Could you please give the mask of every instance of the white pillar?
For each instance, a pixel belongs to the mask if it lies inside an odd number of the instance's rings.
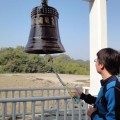
[[[96,53],[102,48],[107,47],[107,21],[106,4],[106,0],[91,0],[89,1],[90,5],[90,11],[89,15],[90,27],[90,93],[94,95],[98,95],[97,94],[100,88],[100,79],[102,79],[101,77],[96,71],[94,60],[95,58],[96,60]]]

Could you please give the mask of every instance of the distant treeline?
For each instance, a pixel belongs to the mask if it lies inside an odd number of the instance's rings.
[[[24,47],[20,46],[19,46],[15,48],[1,48],[0,51],[0,73],[52,73],[53,71],[52,65],[51,62],[48,62],[48,58],[50,58],[46,55],[32,54],[25,53],[24,51]],[[58,73],[65,74],[74,74],[85,75],[89,75],[90,68],[89,67],[89,61],[77,60],[75,60],[71,58],[67,55],[63,54],[58,54],[60,55],[52,55],[53,59],[54,63],[53,61],[54,66],[56,69]]]

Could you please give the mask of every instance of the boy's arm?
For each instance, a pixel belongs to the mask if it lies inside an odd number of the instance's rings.
[[[95,104],[96,98],[97,97],[95,97],[90,94],[86,94],[82,93],[80,97],[80,99],[84,100],[85,102],[92,105],[93,104]]]

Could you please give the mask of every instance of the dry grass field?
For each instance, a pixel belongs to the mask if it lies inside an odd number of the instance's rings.
[[[0,74],[0,88],[34,88],[51,87],[56,87],[57,84],[57,87],[62,86],[58,79],[54,73],[44,73],[44,74],[39,73],[35,73],[33,74]],[[89,86],[89,76],[83,75],[73,75],[63,74],[59,74],[60,78],[67,84],[70,84],[72,86]]]

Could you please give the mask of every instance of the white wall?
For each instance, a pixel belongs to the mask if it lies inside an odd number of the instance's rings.
[[[93,95],[97,95],[98,92],[100,88],[100,79],[102,79],[101,77],[96,71],[94,60],[95,58],[96,60],[96,53],[102,48],[107,47],[107,18],[106,13],[107,15],[106,10],[106,0],[91,0],[90,5],[90,9],[89,18],[90,24],[89,22],[90,26],[90,91]]]

